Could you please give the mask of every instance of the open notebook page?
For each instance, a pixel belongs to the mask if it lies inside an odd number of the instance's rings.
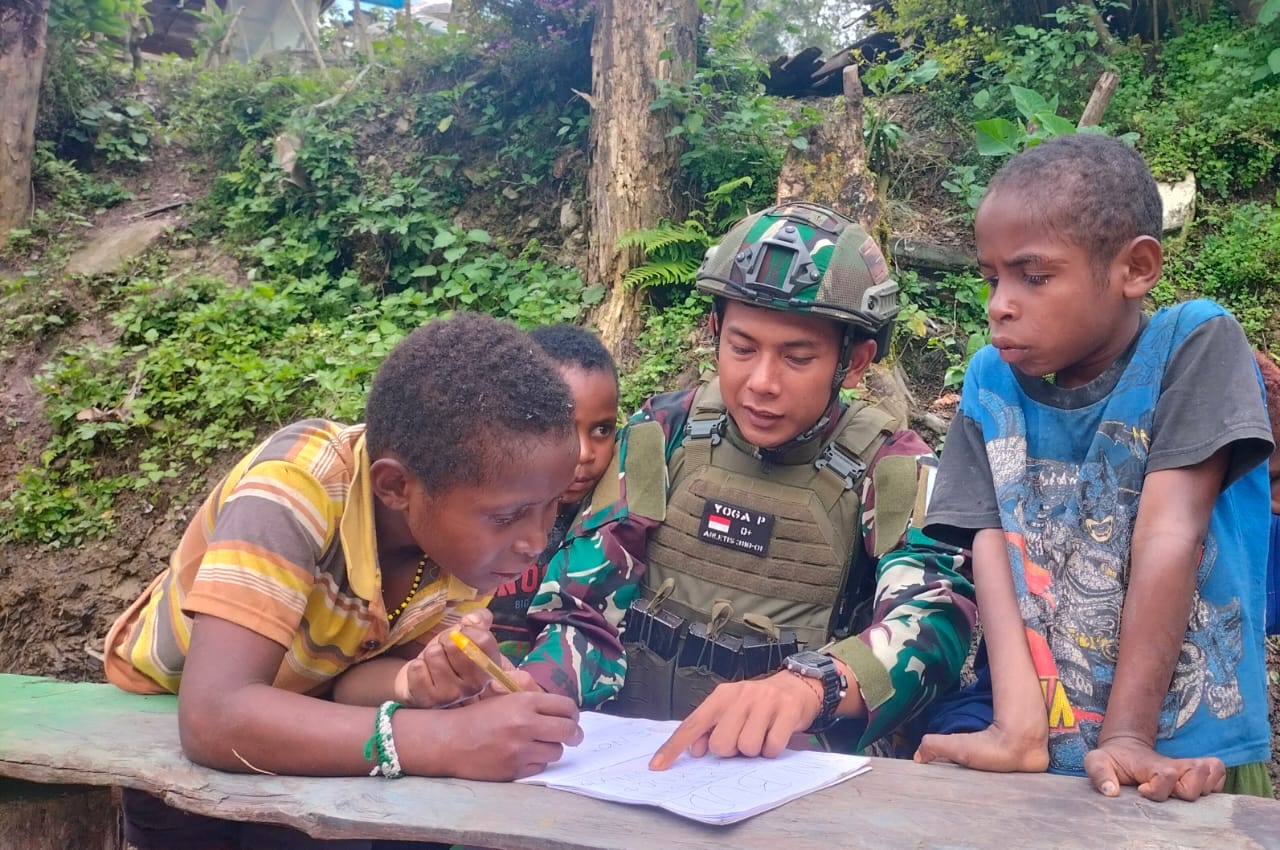
[[[679,724],[675,721],[661,722],[584,712],[579,718],[584,731],[584,742],[576,748],[566,748],[563,758],[538,775],[519,780],[616,802],[653,805],[708,824],[729,824],[776,807],[788,801],[839,782],[871,769],[867,757],[805,751],[788,750],[776,759],[703,757],[699,760],[685,754],[667,771],[649,771],[648,760]]]

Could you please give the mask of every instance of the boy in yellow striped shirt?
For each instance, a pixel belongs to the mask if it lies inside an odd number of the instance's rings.
[[[375,375],[363,425],[346,426],[319,418],[297,422],[270,436],[236,465],[197,510],[167,568],[113,626],[105,643],[108,680],[131,693],[178,693],[181,746],[192,761],[219,769],[301,775],[415,774],[501,780],[535,773],[581,739],[574,700],[554,694],[527,692],[480,700],[452,710],[408,709],[396,714],[393,701],[374,709],[325,700],[335,677],[356,663],[385,654],[415,654],[422,644],[448,645],[433,656],[432,702],[442,707],[480,693],[488,678],[443,636],[457,626],[495,660],[501,657],[483,611],[495,586],[520,577],[542,551],[562,493],[572,480],[578,454],[571,397],[553,362],[517,328],[483,315],[463,314],[424,325],[397,345]],[[240,847],[246,830],[279,828],[232,824],[175,812],[155,799],[131,791],[125,797],[126,839],[139,849]]]

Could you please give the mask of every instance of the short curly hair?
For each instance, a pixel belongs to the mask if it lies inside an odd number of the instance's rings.
[[[1046,227],[1089,253],[1098,283],[1104,282],[1107,268],[1124,246],[1138,236],[1162,238],[1162,203],[1155,180],[1140,154],[1115,137],[1087,133],[1056,137],[1015,155],[992,177],[984,200],[1001,191],[1015,192],[1025,201],[1029,215],[1037,217]]]
[[[510,323],[479,313],[460,313],[424,324],[398,343],[376,372],[366,404],[365,416],[367,448],[372,459],[395,456],[432,492],[444,492],[462,483],[490,483],[495,465],[519,456],[531,440],[570,439],[575,435],[572,397],[554,362],[528,336]]]
[[[536,327],[529,332],[529,337],[559,365],[578,368],[587,372],[598,371],[611,375],[616,383],[618,379],[617,366],[612,356],[595,334],[583,328],[569,324],[555,324]]]

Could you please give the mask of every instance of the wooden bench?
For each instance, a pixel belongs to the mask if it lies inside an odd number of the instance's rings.
[[[180,755],[174,698],[129,696],[107,685],[68,683],[24,676],[0,675],[0,775],[25,782],[69,786],[128,786],[159,794],[181,809],[237,820],[288,824],[318,837],[432,840],[514,850],[581,848],[588,850],[645,850],[727,846],[765,850],[835,850],[839,848],[1129,848],[1280,848],[1280,802],[1220,794],[1197,802],[1150,803],[1128,788],[1117,800],[1095,794],[1084,780],[1056,776],[980,774],[954,767],[875,759],[871,772],[729,827],[706,826],[651,808],[607,803],[543,787],[443,779],[309,778],[230,774],[197,766]],[[101,838],[92,836],[66,847],[103,847]]]

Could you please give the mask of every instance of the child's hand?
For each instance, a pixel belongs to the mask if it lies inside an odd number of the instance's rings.
[[[504,656],[501,665],[519,687],[519,691],[539,692],[543,690],[530,673],[515,667]],[[478,695],[481,700],[499,696],[504,696],[508,694],[503,685],[496,681],[490,681],[489,685]]]
[[[994,721],[988,728],[979,732],[925,735],[913,758],[917,763],[950,762],[974,769],[995,772],[1043,772],[1048,767],[1047,726],[1021,733],[1014,733]]]
[[[450,706],[478,695],[491,682],[488,674],[468,658],[450,639],[446,630],[434,637],[418,656],[403,666],[396,676],[394,692],[396,701],[406,706],[418,708],[438,708]],[[501,662],[502,657],[489,627],[492,622],[492,615],[487,609],[466,613],[457,628],[491,658]]]
[[[1225,782],[1225,765],[1216,757],[1175,759],[1160,755],[1144,742],[1131,738],[1113,738],[1100,744],[1087,754],[1084,761],[1085,770],[1095,789],[1109,797],[1118,796],[1121,785],[1136,785],[1141,795],[1154,801],[1164,801],[1171,795],[1191,802],[1202,796],[1221,791]]]
[[[469,706],[447,712],[448,720],[458,724],[448,739],[453,748],[451,775],[461,778],[494,781],[506,781],[536,774],[561,757],[565,746],[578,746],[584,736],[578,722],[578,707],[572,699],[556,694],[522,692],[500,699],[483,699]]]

